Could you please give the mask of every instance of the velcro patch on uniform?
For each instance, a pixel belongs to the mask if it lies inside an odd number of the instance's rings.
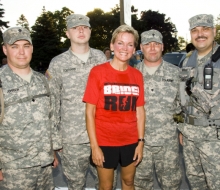
[[[46,76],[48,80],[52,79],[52,77],[50,73],[49,74],[49,70],[48,69],[45,73],[45,77]]]

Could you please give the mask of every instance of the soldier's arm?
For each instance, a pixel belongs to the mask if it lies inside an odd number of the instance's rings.
[[[179,141],[182,146],[183,146],[183,137],[182,133],[179,133]]]
[[[1,171],[0,169],[0,181],[4,180],[3,179],[2,169]]]
[[[178,70],[178,73],[175,80],[178,80],[176,81],[177,87],[176,85],[177,91],[176,96],[174,102],[174,104],[175,114],[179,114],[182,110],[181,109],[180,96],[179,87],[180,83],[180,79],[179,74],[180,70]]]
[[[52,140],[53,150],[58,150],[62,148],[62,141],[60,129],[60,113],[61,95],[61,81],[60,79],[58,69],[60,68],[56,68],[56,66],[51,63],[46,73],[48,80],[49,85],[51,94],[50,99],[51,97],[51,118],[52,126],[51,124],[52,136]]]

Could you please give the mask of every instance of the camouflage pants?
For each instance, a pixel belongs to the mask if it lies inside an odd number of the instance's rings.
[[[2,169],[3,177],[3,181],[0,181],[0,189],[3,190],[54,190],[53,178],[52,173],[52,167],[50,166],[42,168],[40,166],[38,167],[34,167],[22,169]]]
[[[68,190],[85,190],[86,176],[88,169],[90,169],[94,176],[97,184],[97,174],[96,169],[89,164],[90,148],[90,144],[88,143],[89,144],[69,145],[64,144],[63,147],[63,151],[59,153],[61,157],[62,167],[64,174],[68,180]]]
[[[219,190],[220,188],[220,141],[207,141],[198,143],[191,141],[190,141],[185,138],[183,140],[183,152],[186,169],[186,175],[190,183],[191,189],[194,190]]]
[[[177,137],[174,139],[170,139],[169,142],[164,143],[164,146],[159,147],[144,145],[144,150],[142,162],[138,165],[136,169],[135,182],[134,182],[136,190],[153,190],[154,178],[154,168],[155,166],[155,171],[157,175],[158,180],[163,190],[179,190],[181,184],[182,174],[179,161],[179,145]]]

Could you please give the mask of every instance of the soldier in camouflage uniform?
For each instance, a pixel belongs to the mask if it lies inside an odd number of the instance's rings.
[[[0,172],[1,176],[0,187],[1,190],[50,190],[54,189],[52,171],[52,164],[54,160],[54,150],[61,149],[61,139],[58,135],[58,131],[53,124],[53,109],[54,98],[50,93],[48,84],[45,76],[32,70],[30,67],[30,62],[32,57],[33,47],[29,31],[20,27],[11,27],[3,33],[3,39],[4,43],[3,47],[3,51],[7,57],[8,64],[1,68],[0,73],[0,77],[4,101],[4,115],[1,113],[3,120],[0,124]]]
[[[106,58],[103,52],[89,47],[89,41],[91,33],[89,18],[86,16],[78,14],[73,14],[66,17],[67,26],[67,30],[66,34],[72,44],[69,50],[53,58],[49,66],[47,73],[49,80],[50,87],[56,96],[56,103],[57,123],[62,133],[63,149],[60,153],[61,155],[63,171],[68,180],[68,190],[80,190],[84,189],[86,178],[86,172],[89,167],[90,145],[85,124],[85,106],[82,101],[85,88],[90,70],[96,64],[105,62]],[[91,167],[91,168],[95,173],[95,168]]]
[[[180,188],[181,180],[182,176],[179,161],[179,148],[177,127],[173,119],[173,114],[178,113],[181,111],[178,98],[179,76],[179,68],[163,60],[162,59],[162,55],[163,47],[162,36],[160,32],[156,30],[151,30],[141,33],[141,50],[143,51],[144,57],[143,61],[137,65],[137,69],[141,71],[144,78],[145,102],[146,118],[145,141],[143,159],[136,169],[135,184],[135,190],[153,190],[153,173],[154,167],[160,184],[163,190],[176,190]]]
[[[214,40],[216,33],[216,29],[214,28],[213,17],[212,15],[202,14],[201,15],[197,15],[189,19],[191,40],[196,49],[191,55],[184,60],[182,71],[180,74],[181,79],[180,88],[181,105],[182,105],[185,115],[185,124],[179,125],[179,129],[183,135],[183,152],[186,168],[186,173],[192,190],[220,190],[220,137],[219,139],[220,120],[220,49],[218,44]],[[214,74],[210,77],[204,76],[204,68],[212,69]],[[206,86],[206,81],[213,78],[213,81]]]

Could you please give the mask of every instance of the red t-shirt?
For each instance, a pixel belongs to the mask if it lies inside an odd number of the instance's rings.
[[[115,70],[108,62],[103,64],[96,66],[91,70],[88,80],[87,85],[83,99],[83,101],[92,104],[96,105],[95,123],[96,127],[96,135],[99,146],[121,146],[136,143],[138,139],[137,121],[136,112],[136,107],[143,106],[144,104],[144,94],[143,77],[140,71],[128,65],[127,69],[125,71],[121,71]]]

